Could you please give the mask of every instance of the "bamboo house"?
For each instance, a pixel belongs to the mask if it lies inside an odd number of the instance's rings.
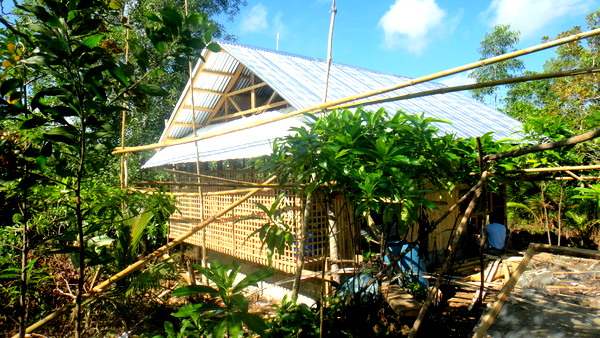
[[[303,115],[277,120],[283,114],[311,107],[323,101],[326,62],[318,59],[227,42],[220,42],[221,52],[205,51],[173,111],[160,138],[160,142],[200,136],[251,124],[259,120],[272,119],[276,121],[193,142],[166,147],[157,152],[144,164],[143,168],[160,167],[166,169],[172,174],[169,191],[176,196],[179,212],[171,215],[169,237],[176,238],[194,226],[240,198],[249,188],[258,186],[265,178],[256,170],[247,168],[246,163],[251,159],[271,153],[273,140],[288,134],[291,127],[301,126],[304,122]],[[382,107],[391,112],[401,110],[411,113],[423,113],[428,117],[447,120],[452,123],[435,125],[444,133],[453,133],[460,137],[477,137],[494,130],[495,139],[510,137],[520,126],[519,122],[463,94],[450,93],[370,105],[365,108],[373,111]],[[265,186],[264,190],[254,195],[233,210],[186,240],[190,244],[203,247],[212,253],[234,257],[239,260],[267,266],[267,257],[257,236],[248,237],[263,224],[262,220],[241,218],[260,215],[256,202],[269,206],[280,193],[279,188]],[[328,83],[328,100],[334,100],[390,86],[410,79],[404,77],[347,65],[332,63]],[[321,268],[329,250],[326,214],[318,202],[313,204],[308,233],[304,248],[305,270],[317,270]],[[358,252],[351,212],[344,211],[344,201],[338,197],[334,202],[336,210],[341,213],[338,238],[340,259],[353,259]],[[306,201],[302,193],[287,193],[282,204],[291,207],[286,217],[296,237],[300,237],[299,227],[302,222],[302,207]],[[430,250],[445,248],[459,211],[456,211],[430,235]],[[296,244],[283,254],[274,256],[273,266],[286,274],[295,272],[298,249]],[[378,95],[374,99],[443,88],[442,84],[428,82]],[[459,197],[458,190],[431,194],[430,198],[441,204],[453,205]],[[502,210],[502,200],[498,206]]]

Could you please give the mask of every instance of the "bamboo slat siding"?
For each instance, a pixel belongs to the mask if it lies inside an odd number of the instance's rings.
[[[262,244],[257,235],[249,237],[252,233],[263,225],[265,221],[258,219],[241,219],[247,217],[263,217],[262,212],[256,206],[256,202],[269,207],[281,192],[278,188],[259,192],[219,220],[207,226],[205,232],[201,232],[189,238],[186,242],[193,245],[202,246],[202,237],[205,233],[207,250],[208,249],[230,255],[239,259],[261,264],[267,265],[266,249],[261,249]],[[169,233],[169,238],[175,238],[203,219],[212,215],[221,209],[223,205],[229,205],[245,193],[199,197],[193,196],[176,196],[179,210],[171,216],[171,222]],[[324,259],[328,254],[327,223],[326,214],[318,205],[314,204],[312,212],[305,252],[305,269],[312,270],[319,270]],[[304,196],[299,196],[292,192],[287,192],[281,206],[290,207],[284,216],[287,222],[291,227],[296,238],[300,238],[299,233],[301,218],[304,202]],[[286,247],[284,255],[274,255],[272,267],[285,272],[294,273],[296,266],[297,243],[290,247]],[[202,173],[212,176],[249,182],[259,182],[257,171],[247,170],[213,170]],[[202,193],[224,191],[238,188],[233,183],[231,187],[223,186],[205,186],[201,188]],[[179,185],[170,187],[171,192],[200,192],[199,187]],[[198,182],[198,178],[188,175],[175,174],[173,180],[179,182]],[[224,183],[213,179],[201,178],[199,182],[214,183]]]
[[[267,256],[258,235],[248,237],[266,222],[260,219],[242,219],[246,217],[264,217],[262,211],[256,207],[256,202],[269,207],[282,190],[272,189],[259,192],[219,220],[212,223],[204,230],[189,238],[186,242],[193,245],[201,246],[205,235],[207,249],[230,255],[236,258],[268,266]],[[236,192],[231,194],[195,196],[176,195],[179,212],[172,214],[169,232],[169,238],[175,238],[189,230],[193,226],[241,197],[246,192]],[[320,270],[325,259],[329,257],[328,224],[326,205],[320,196],[316,194],[312,209],[305,251],[305,270]],[[334,211],[338,215],[338,230],[337,239],[340,259],[353,260],[359,252],[359,227],[354,223],[353,213],[341,193],[333,198]],[[180,182],[218,183],[218,186],[197,186],[174,185],[169,188],[172,193],[212,193],[222,191],[229,191],[242,188],[234,183],[227,187],[223,181],[204,177],[200,178],[189,175],[174,173],[172,181]],[[284,216],[296,238],[300,238],[301,219],[305,198],[304,194],[298,195],[291,191],[287,191],[281,207],[290,207]],[[445,250],[460,213],[458,208],[429,235],[428,251]],[[233,180],[255,183],[261,182],[262,178],[256,170],[240,169],[223,169],[221,170],[203,170],[201,174]],[[440,209],[427,211],[428,220],[434,220],[447,208],[457,202],[460,197],[459,189],[452,192],[443,191],[429,192],[424,197],[438,204]],[[277,269],[292,274],[296,268],[297,242],[292,246],[286,248],[284,254],[274,256],[272,266]],[[414,225],[408,232],[405,239],[409,241],[416,241],[418,237],[418,226]],[[186,168],[188,172],[196,171]],[[496,204],[490,200],[490,205]]]

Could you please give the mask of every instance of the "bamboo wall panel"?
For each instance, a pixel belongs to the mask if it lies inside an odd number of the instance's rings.
[[[259,192],[220,219],[207,226],[205,232],[199,232],[185,241],[190,244],[202,246],[202,236],[206,236],[206,248],[244,260],[268,266],[266,251],[257,235],[250,235],[266,223],[263,219],[246,219],[250,217],[264,217],[264,213],[255,204],[263,204],[269,208],[281,191],[276,189]],[[241,197],[244,193],[240,192],[235,194],[202,196],[202,198],[193,196],[176,196],[178,211],[172,215],[169,233],[169,238],[176,238],[203,219],[211,216]],[[305,198],[288,190],[279,208],[287,207],[284,217],[297,241],[292,247],[286,247],[284,254],[274,256],[272,267],[292,274],[296,269],[297,251],[300,237],[301,219]],[[319,269],[323,260],[328,254],[327,222],[326,213],[319,209],[313,204],[305,248],[305,269]],[[227,169],[202,172],[201,174],[247,182],[258,183],[260,178],[256,171]],[[216,192],[241,188],[233,184],[229,186],[203,186],[200,190],[197,186],[171,185],[171,192]],[[221,181],[208,178],[198,178],[191,175],[174,174],[172,179],[180,184],[185,182],[224,183]]]
[[[205,235],[206,248],[244,260],[268,266],[267,254],[258,235],[250,235],[265,224],[266,220],[245,218],[250,217],[264,217],[263,212],[255,205],[259,203],[269,207],[283,190],[273,189],[259,192],[227,214],[187,240],[189,244],[201,246]],[[176,196],[178,204],[178,211],[172,215],[169,233],[169,238],[176,238],[204,219],[209,217],[240,198],[245,192],[231,194],[195,196]],[[329,254],[327,209],[321,197],[316,194],[311,213],[305,246],[305,270],[317,270],[321,268],[324,260]],[[291,274],[295,271],[305,197],[286,190],[286,195],[280,206],[289,208],[284,216],[296,240],[292,246],[286,248],[283,254],[274,256],[272,267]],[[340,259],[348,260],[354,259],[359,252],[360,244],[359,227],[354,220],[352,211],[341,192],[333,198],[334,211],[338,216],[338,229],[337,240]],[[230,187],[221,180],[175,173],[172,179],[180,184],[171,186],[171,192],[200,193],[213,193],[221,191],[228,191],[241,188],[240,184],[232,183]],[[457,207],[429,236],[428,251],[444,250],[449,242],[452,231],[460,216],[460,211]],[[442,191],[432,191],[425,194],[425,198],[438,204],[440,209],[426,211],[430,221],[439,217],[443,211],[458,201],[460,197],[458,189],[452,192]],[[259,173],[255,170],[227,169],[201,171],[201,174],[244,182],[258,183],[262,181]],[[418,226],[414,225],[408,232],[405,239],[409,241],[416,241],[418,237]],[[200,187],[181,185],[186,182],[216,183],[220,184]],[[189,167],[185,169],[191,172],[196,171]]]
[[[458,207],[435,228],[430,234],[428,240],[428,251],[432,251],[445,250],[449,241],[454,228],[459,222],[460,211]],[[439,208],[436,210],[428,210],[426,214],[429,221],[433,221],[441,216],[445,210],[456,203],[460,197],[457,189],[451,192],[445,191],[433,191],[427,192],[424,196],[424,198],[437,204]],[[416,241],[418,238],[419,225],[416,225],[410,228],[406,238],[409,242]]]

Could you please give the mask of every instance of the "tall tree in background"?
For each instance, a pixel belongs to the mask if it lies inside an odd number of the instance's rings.
[[[481,55],[481,60],[508,53],[516,50],[517,43],[518,45],[520,32],[516,31],[510,30],[510,25],[496,25],[492,31],[485,34],[484,38],[481,42],[478,50]],[[474,79],[479,83],[489,81],[512,78],[520,75],[524,68],[524,62],[515,58],[472,70],[467,76]],[[475,89],[471,91],[474,98],[483,102],[490,97],[494,107],[498,107],[499,99],[500,87],[490,87],[486,88]]]
[[[110,152],[119,142],[120,113],[126,108],[132,121],[148,112],[138,108],[152,96],[165,97],[170,93],[160,85],[168,80],[163,76],[173,70],[173,65],[197,57],[203,48],[218,52],[218,45],[211,42],[215,28],[206,15],[193,12],[186,14],[170,6],[161,7],[155,12],[146,12],[142,22],[138,22],[137,37],[128,41],[119,38],[119,33],[133,29],[121,15],[122,4],[116,1],[90,0],[41,0],[34,4],[18,5],[14,23],[0,17],[4,29],[0,31],[0,149],[9,151],[8,156],[0,156],[0,196],[15,202],[2,204],[0,212],[13,233],[0,231],[4,238],[16,239],[22,233],[21,249],[13,247],[13,257],[22,256],[19,279],[21,299],[26,298],[30,277],[27,273],[29,251],[34,251],[29,239],[43,237],[45,245],[38,255],[49,250],[69,255],[75,269],[76,286],[70,294],[76,299],[75,322],[75,337],[85,333],[83,317],[83,295],[88,288],[90,265],[106,263],[98,244],[116,237],[117,223],[127,223],[120,205],[126,205],[133,214],[140,213],[140,205],[132,206],[127,192],[114,188],[116,172]],[[27,303],[25,299],[19,306],[20,335],[24,336],[28,316]],[[0,270],[15,271],[14,260],[3,262]],[[4,286],[12,282],[3,274],[0,292],[4,298]],[[131,58],[122,57],[128,46],[131,52]]]

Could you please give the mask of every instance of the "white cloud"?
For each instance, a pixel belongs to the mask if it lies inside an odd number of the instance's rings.
[[[587,14],[593,9],[594,0],[493,0],[489,7],[483,14],[484,19],[491,27],[500,24],[510,24],[512,29],[520,31],[523,38],[528,38],[533,37],[541,32],[543,28],[549,25],[561,17]]]
[[[252,7],[249,12],[243,15],[240,25],[242,32],[258,32],[264,30],[266,30],[269,26],[267,19],[268,10],[262,3],[258,3],[258,4]]]
[[[434,0],[397,0],[383,16],[378,23],[384,29],[385,47],[392,49],[403,47],[414,53],[418,53],[422,52],[431,40],[431,35],[435,34],[435,29],[439,27],[446,15],[445,11],[440,8]]]
[[[450,77],[446,77],[438,81],[438,82],[448,86],[451,87],[455,86],[466,85],[475,83],[474,79],[468,77],[468,72],[464,72]]]

